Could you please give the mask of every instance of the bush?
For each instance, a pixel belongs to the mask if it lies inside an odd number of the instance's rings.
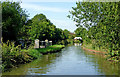
[[[25,50],[29,53],[27,54],[33,57],[33,59],[36,59],[40,57],[41,55],[39,51],[35,49],[27,49],[29,50]]]
[[[14,64],[17,63],[18,60],[17,59],[21,59],[21,48],[20,45],[19,45],[15,47],[14,42],[11,42],[7,41],[7,43],[2,43],[2,45],[0,45],[2,49],[2,67],[3,65],[2,69],[6,68],[10,68],[13,67],[13,62]],[[19,58],[19,57],[20,57],[20,58]]]
[[[74,43],[80,43],[82,42],[78,40],[74,40]]]
[[[30,49],[26,50],[27,49],[21,49],[21,45],[15,46],[14,42],[11,42],[7,41],[7,43],[4,43],[0,44],[0,45],[2,49],[2,53],[1,51],[2,55],[2,70],[5,71],[6,71],[6,69],[14,67],[19,64],[28,63],[26,62],[31,62],[32,60],[37,58],[41,56],[41,55],[38,51],[34,49]]]

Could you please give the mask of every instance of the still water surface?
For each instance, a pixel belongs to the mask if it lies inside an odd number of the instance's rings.
[[[6,72],[2,74],[4,75],[117,75],[119,74],[118,69],[119,71],[118,65],[120,64],[115,64],[107,61],[102,58],[102,56],[98,55],[94,55],[90,53],[83,50],[82,49],[80,46],[68,46],[63,49],[62,50],[61,52],[57,53],[50,54],[46,55],[44,55],[40,58],[29,63],[20,65],[18,68],[12,68],[10,72]]]

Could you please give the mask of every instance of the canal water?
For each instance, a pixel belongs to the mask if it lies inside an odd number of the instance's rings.
[[[12,68],[10,72],[6,72],[2,74],[4,75],[118,75],[119,73],[119,67],[118,69],[119,64],[116,64],[105,60],[102,56],[98,55],[95,55],[83,50],[82,49],[80,46],[68,46],[63,49],[62,50],[61,52],[45,55],[44,55],[40,58],[29,63],[20,65],[18,68]]]

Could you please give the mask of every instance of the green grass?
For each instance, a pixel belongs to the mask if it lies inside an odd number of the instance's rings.
[[[97,51],[106,52],[105,55],[106,55],[106,59],[114,62],[120,62],[120,60],[119,51],[116,51],[112,50],[112,54],[110,54],[109,49],[105,49],[105,46],[103,49],[102,47],[100,48],[96,46],[95,47],[91,44],[88,44],[84,42],[82,46],[83,47],[87,48],[88,49],[96,50]]]
[[[100,47],[95,46],[95,47],[91,44],[83,43],[83,45],[82,46],[86,48],[98,51],[107,52],[108,52],[108,49],[98,48]]]
[[[27,53],[27,55],[31,56],[33,59],[37,59],[38,58],[42,55],[38,50],[34,49],[30,49],[26,50],[22,50],[22,52]]]
[[[54,45],[50,46],[46,48],[40,48],[35,50],[37,50],[41,53],[43,54],[48,53],[56,52],[61,50],[61,49],[65,47],[64,45]]]

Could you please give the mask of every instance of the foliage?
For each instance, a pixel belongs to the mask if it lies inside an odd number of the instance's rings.
[[[54,42],[53,43],[53,44],[57,43],[61,43],[62,39],[63,40],[67,43],[64,44],[67,44],[71,40],[73,36],[71,36],[69,31],[67,30],[63,30],[59,28],[55,28],[57,27],[48,19],[47,18],[44,14],[39,14],[35,15],[32,19],[27,20],[28,15],[27,17],[26,11],[21,8],[20,3],[16,2],[8,2],[10,1],[4,2],[3,0],[2,5],[2,15],[3,20],[2,25],[3,25],[2,29],[3,27],[2,33],[3,37],[3,41],[6,42],[7,40],[14,41],[19,41],[20,39],[25,41],[29,41],[29,39],[33,43],[35,39],[38,39],[42,41],[47,39]],[[19,45],[19,42],[15,43],[18,45]],[[27,45],[27,42],[24,43]]]
[[[0,45],[2,49],[2,67],[3,71],[8,68],[15,67],[16,65],[32,61],[32,60],[40,57],[42,52],[46,53],[47,52],[55,52],[59,50],[65,46],[63,45],[57,45],[51,46],[45,49],[33,49],[33,45],[32,45],[35,39],[44,40],[48,39],[49,40],[54,42],[52,43],[57,43],[62,41],[62,44],[67,44],[71,42],[74,37],[74,35],[71,35],[69,31],[67,30],[63,30],[59,28],[55,28],[57,27],[48,19],[46,17],[44,14],[38,14],[36,15],[31,19],[27,21],[28,14],[27,16],[26,11],[21,8],[20,3],[16,2],[4,2],[3,0],[2,5],[2,26],[3,24],[2,29],[3,41]],[[21,45],[17,45],[20,43],[14,44],[20,39],[24,41],[26,41],[24,49],[21,49]],[[27,49],[27,41],[30,41],[31,43],[27,51],[26,47]],[[14,42],[10,42],[12,41],[16,41]],[[8,41],[9,39],[10,41]],[[41,51],[38,51],[39,50]]]
[[[44,39],[52,40],[53,36],[54,38],[55,33],[53,32],[55,32],[55,28],[57,28],[50,22],[51,21],[47,19],[45,15],[41,14],[39,14],[35,16],[32,18],[32,23],[28,32],[28,34],[31,36],[29,38],[32,40],[38,39],[41,40],[46,40]]]
[[[75,35],[66,29],[64,30],[63,31],[63,39],[61,43],[64,45],[71,44],[73,44],[73,40],[75,36]]]
[[[47,39],[53,41],[53,44],[57,44],[55,43],[62,44],[68,44],[69,41],[70,43],[71,38],[72,40],[74,36],[71,36],[70,31],[66,30],[67,29],[63,30],[59,28],[55,28],[57,27],[51,23],[49,19],[47,19],[45,15],[41,14],[38,14],[36,15],[30,20],[26,23],[26,26],[25,24],[21,30],[21,32],[22,36],[23,34],[22,39],[27,40],[25,39],[33,40],[37,39],[42,40],[46,40]],[[62,41],[63,39],[65,43],[60,42]]]
[[[75,26],[81,27],[79,28],[74,32],[76,32],[78,36],[80,36],[84,35],[83,28],[86,28],[88,30],[86,34],[85,32],[85,36],[87,36],[87,37],[83,38],[87,40],[87,43],[91,43],[93,47],[97,47],[105,49],[108,49],[108,51],[112,58],[113,57],[117,55],[113,53],[117,50],[120,56],[120,20],[119,22],[120,18],[120,11],[119,13],[120,9],[119,10],[120,6],[120,2],[76,2],[77,7],[72,7],[72,10],[70,12],[71,15],[68,15],[68,17],[72,19],[78,24]],[[81,30],[79,29],[81,28]]]
[[[0,46],[2,49],[2,67],[3,71],[6,71],[7,68],[11,68],[16,66],[16,65],[28,62],[32,61],[32,60],[37,58],[41,56],[41,55],[38,51],[31,49],[27,50],[25,49],[21,49],[21,46],[20,45],[16,46],[15,46],[14,42],[11,42],[7,41],[7,43],[4,43],[0,44]]]
[[[5,68],[9,68],[12,67],[12,61],[15,62],[17,61],[15,60],[14,59],[21,55],[19,46],[15,47],[13,41],[11,44],[9,41],[6,43],[2,43],[1,47],[2,49],[2,62],[3,60],[2,65],[4,66],[3,69]]]
[[[87,30],[86,29],[82,27],[79,27],[74,31],[77,37],[81,37],[84,41],[86,39],[87,35]]]
[[[58,28],[56,28],[56,26],[51,23],[49,19],[47,19],[45,15],[41,14],[39,14],[35,15],[30,21],[29,19],[27,23],[26,24],[26,26],[25,24],[21,30],[22,38],[22,39],[27,40],[25,39],[29,40],[27,39],[32,40],[38,39],[41,40],[46,40],[47,39],[53,41],[53,43],[55,43],[64,39],[67,39],[64,37],[68,37],[68,35],[65,35],[64,31],[62,29]]]
[[[79,40],[74,40],[74,43],[81,43],[81,41]]]
[[[28,53],[29,56],[33,57],[33,59],[36,59],[40,57],[41,56],[40,52],[34,49],[30,49],[26,50],[23,50],[23,51]]]
[[[21,46],[20,45],[16,46],[15,46],[14,42],[11,42],[7,41],[7,43],[4,43],[0,44],[1,49],[2,47],[2,53],[1,51],[2,55],[2,70],[5,71],[9,68],[15,67],[19,64],[23,64],[29,62],[30,62],[35,59],[40,58],[40,56],[44,53],[49,53],[58,51],[62,49],[63,47],[64,49],[64,45],[56,45],[50,46],[46,48],[38,49],[21,49]]]
[[[20,30],[25,23],[28,16],[27,15],[25,11],[26,10],[24,10],[21,8],[19,3],[15,2],[11,2],[7,1],[9,2],[2,2],[2,29],[3,41],[6,42],[7,40],[11,40],[9,41],[13,40],[17,40],[19,37],[18,33],[19,33]]]
[[[59,28],[56,28],[55,31],[55,35],[53,39],[56,40],[52,42],[56,42],[60,43],[61,39],[62,41],[64,36],[63,35],[63,30]]]

